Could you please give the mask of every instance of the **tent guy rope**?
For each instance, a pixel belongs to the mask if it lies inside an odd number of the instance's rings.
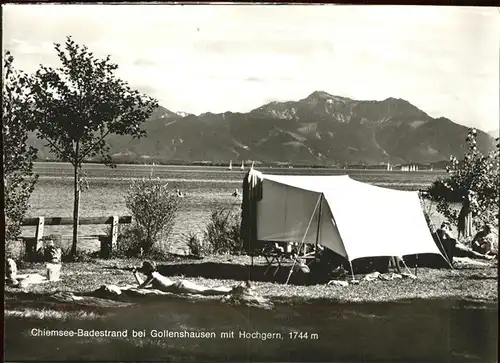
[[[320,194],[314,209],[312,213],[308,224],[305,232],[302,238],[302,240],[299,246],[298,251],[300,252],[301,249],[303,245],[313,219],[316,211],[320,202],[322,198],[322,194]],[[290,278],[294,267],[297,262],[297,258],[295,258],[292,266],[289,273],[285,284],[288,284]],[[318,222],[319,224],[320,222],[320,218]]]

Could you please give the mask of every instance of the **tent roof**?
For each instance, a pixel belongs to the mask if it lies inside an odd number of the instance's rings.
[[[423,213],[417,191],[403,191],[380,187],[354,180],[347,175],[326,176],[320,175],[281,175],[261,174],[265,191],[266,180],[274,183],[276,189],[281,185],[300,189],[319,195],[315,198],[305,200],[298,189],[294,194],[285,194],[287,199],[292,198],[312,204],[321,196],[325,203],[327,217],[315,218],[316,223],[326,225],[320,228],[334,228],[335,233],[323,238],[321,243],[351,260],[363,257],[390,256],[400,256],[414,254],[432,253],[441,254],[432,237]],[[293,227],[296,231],[297,221],[311,219],[311,213],[318,213],[314,207],[297,204],[292,208],[291,201],[284,204],[286,219],[296,218]],[[281,226],[276,217],[276,209],[268,215],[262,210],[262,218],[275,221],[260,232],[275,236],[274,230],[281,230],[284,241],[292,231],[285,221]],[[280,202],[276,199],[266,206],[275,205]],[[339,247],[339,242],[330,242],[335,238],[341,242],[342,248]],[[264,192],[264,199],[274,197]]]
[[[416,191],[405,191],[392,189],[373,185],[368,183],[357,181],[346,174],[342,175],[287,175],[265,174],[261,174],[261,177],[265,180],[273,181],[282,184],[306,190],[323,193],[339,190],[339,188],[348,188],[352,190],[360,191],[366,193],[389,193],[394,195],[417,194],[419,193]]]
[[[347,175],[284,175],[262,174],[263,179],[303,189],[318,192],[325,192],[325,191],[338,188],[339,184],[343,184],[351,180],[353,180]]]

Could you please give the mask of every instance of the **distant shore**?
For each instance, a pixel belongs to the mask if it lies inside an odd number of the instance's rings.
[[[357,164],[335,165],[310,164],[279,162],[269,163],[256,161],[253,166],[256,168],[277,168],[284,169],[291,168],[308,169],[361,170],[379,170],[383,171],[387,170],[387,164],[379,164],[367,165]],[[127,160],[113,160],[118,165],[130,165],[155,166],[201,167],[221,167],[229,169],[229,162],[207,161],[195,161],[191,162],[174,160],[141,161]],[[411,163],[418,167],[420,172],[441,171],[445,169],[446,161],[428,164],[418,163]],[[59,160],[45,159],[43,160],[37,160],[35,164],[53,163],[70,164]],[[232,170],[236,171],[240,170],[241,165],[241,161],[236,161],[232,166]],[[97,161],[84,161],[83,164],[105,165],[104,163]],[[252,161],[246,161],[244,165],[246,170],[252,165]],[[405,164],[394,164],[393,167],[398,167]],[[402,171],[399,169],[394,169],[391,171]]]

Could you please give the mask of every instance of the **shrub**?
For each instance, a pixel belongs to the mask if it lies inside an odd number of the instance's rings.
[[[117,245],[115,249],[111,251],[110,258],[122,258],[141,257],[144,252],[141,245],[143,238],[142,229],[135,225],[130,226],[120,226],[119,234],[117,240]]]
[[[154,179],[151,172],[148,178],[133,182],[125,199],[127,208],[131,211],[133,218],[133,223],[125,234],[125,239],[135,239],[145,254],[149,253],[161,240],[166,241],[172,230],[180,205],[180,199],[177,194],[168,189],[166,184],[161,182],[159,178]]]
[[[142,228],[137,225],[123,227],[119,232],[116,248],[109,254],[108,258],[137,258],[157,260],[162,260],[164,261],[170,259],[170,254],[164,244],[156,243],[147,251],[144,250],[143,245],[144,237]]]
[[[202,257],[207,255],[211,253],[211,249],[209,244],[205,243],[204,242],[199,236],[197,233],[188,233],[190,234],[185,234],[184,237],[186,238],[188,247],[190,252],[190,255],[197,257]]]
[[[243,250],[243,242],[240,234],[241,214],[239,210],[226,208],[227,207],[219,207],[212,211],[209,223],[207,225],[204,235],[204,240],[210,244],[211,251],[216,254],[240,254]]]

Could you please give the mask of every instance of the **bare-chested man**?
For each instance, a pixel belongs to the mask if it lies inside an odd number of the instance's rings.
[[[180,293],[186,293],[208,295],[225,295],[232,292],[232,288],[225,287],[207,288],[185,280],[174,281],[167,277],[160,274],[157,270],[155,262],[144,261],[141,267],[133,269],[133,273],[136,280],[139,285],[138,288],[146,288],[151,285],[151,288],[167,292]],[[143,282],[138,273],[145,274],[146,278]]]

